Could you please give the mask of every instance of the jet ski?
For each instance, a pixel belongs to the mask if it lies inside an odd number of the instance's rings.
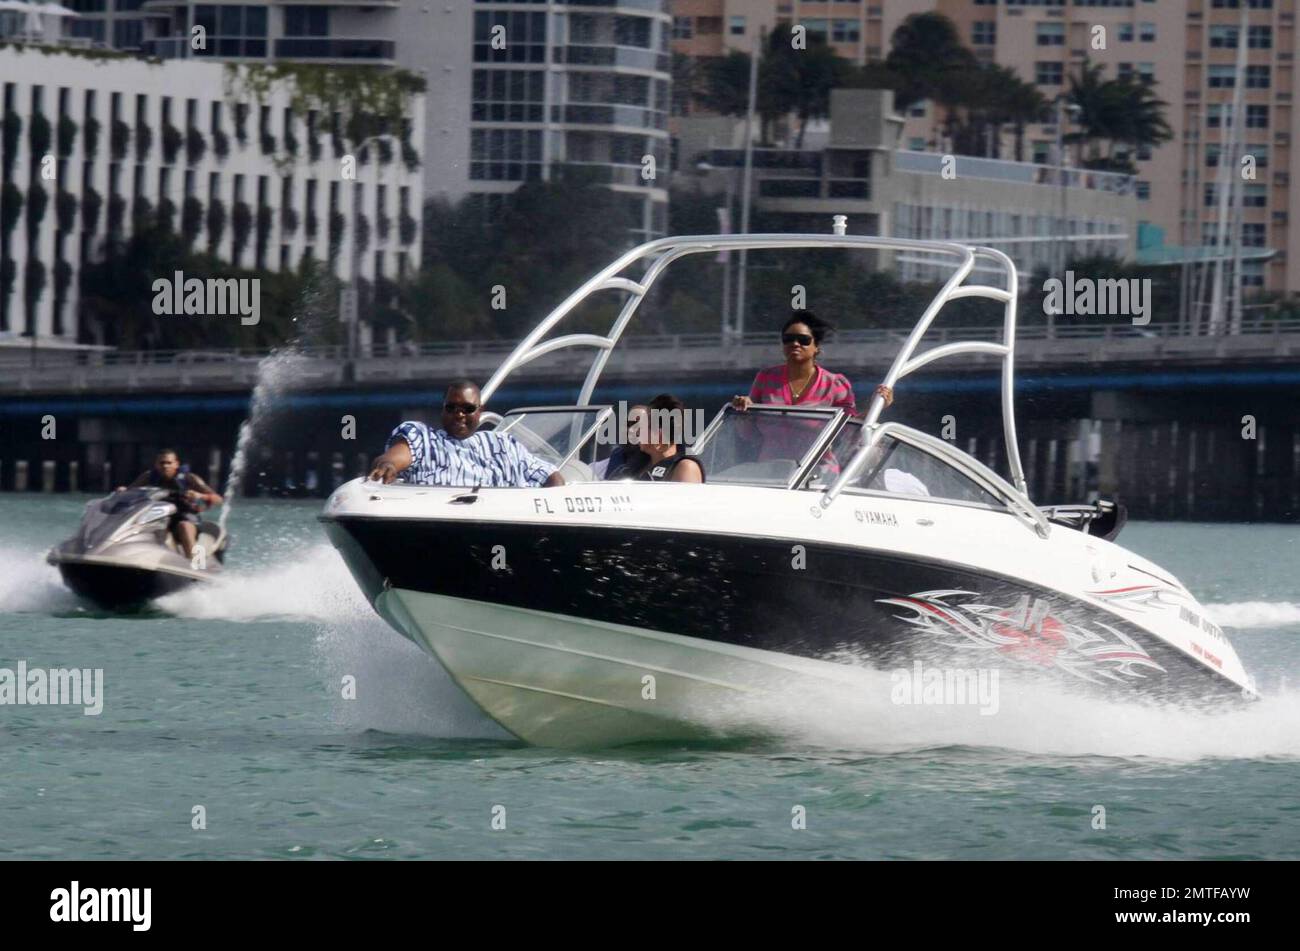
[[[145,487],[120,491],[87,504],[77,533],[50,551],[46,562],[57,566],[65,583],[73,592],[109,610],[132,607],[195,584],[209,582],[220,574],[229,538],[217,523],[200,521],[194,555],[187,560],[167,527],[181,505],[176,493],[163,488]]]

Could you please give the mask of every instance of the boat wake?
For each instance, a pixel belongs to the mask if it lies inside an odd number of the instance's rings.
[[[281,553],[258,568],[233,564],[209,584],[191,587],[156,601],[159,608],[177,617],[200,620],[225,620],[235,622],[279,621],[334,622],[373,617],[373,613],[337,553],[328,544],[320,543]]]
[[[888,673],[857,666],[846,679],[811,697],[792,690],[764,696],[761,709],[728,711],[712,718],[724,733],[734,721],[760,722],[767,731],[796,745],[860,752],[901,752],[951,746],[999,748],[1049,756],[1095,756],[1184,761],[1208,758],[1300,758],[1300,690],[1271,675],[1276,686],[1258,702],[1214,713],[1079,695],[1049,684],[1019,683],[1002,673],[995,712],[982,715],[980,705],[897,704],[890,698],[897,680]],[[449,738],[502,739],[508,736],[477,708],[434,660],[391,630],[370,608],[333,547],[323,543],[306,546],[291,557],[278,556],[259,569],[234,566],[212,584],[173,594],[157,602],[162,611],[179,618],[249,623],[288,621],[313,626],[312,661],[340,691],[333,716],[340,729]],[[0,610],[11,613],[59,613],[76,610],[81,602],[62,586],[56,569],[44,563],[44,552],[0,547]],[[1300,604],[1285,602],[1243,602],[1207,606],[1221,624],[1236,628],[1284,628],[1300,624]],[[356,700],[342,700],[343,677],[354,677]]]
[[[1300,690],[1286,687],[1251,704],[1204,712],[1181,706],[1121,701],[1073,692],[1049,682],[1018,683],[1002,670],[996,696],[996,709],[984,714],[980,705],[894,703],[893,694],[902,677],[862,668],[859,685],[837,684],[815,698],[789,695],[767,703],[765,714],[781,737],[819,748],[872,752],[900,752],[947,747],[995,748],[1054,757],[1107,757],[1181,761],[1216,759],[1300,758]]]
[[[1300,604],[1288,602],[1269,602],[1252,601],[1246,602],[1214,604],[1206,604],[1205,607],[1219,626],[1238,629],[1300,626]]]
[[[57,569],[45,562],[46,551],[6,547],[0,547],[0,613],[57,613],[74,610],[84,603],[63,585]]]
[[[504,739],[509,737],[470,701],[436,661],[397,634],[373,612],[335,550],[325,543],[308,546],[290,559],[279,558],[263,569],[232,569],[211,584],[160,599],[159,606],[177,617],[244,622],[293,621],[309,623],[316,633],[312,643],[313,662],[325,683],[336,685],[337,692],[331,715],[336,726],[347,732],[373,730],[385,733],[445,738]],[[345,678],[351,678],[349,692],[356,699],[344,699]]]

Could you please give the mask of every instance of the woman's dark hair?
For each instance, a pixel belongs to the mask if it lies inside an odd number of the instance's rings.
[[[789,327],[797,323],[802,323],[809,327],[815,343],[820,346],[828,332],[834,330],[834,326],[828,322],[818,317],[811,311],[802,310],[794,312],[791,316],[781,327],[781,333],[785,333]]]
[[[647,403],[649,418],[652,424],[657,420],[666,421],[668,428],[665,434],[670,437],[669,441],[678,446],[684,446],[684,430],[686,410],[686,405],[682,400],[671,394],[663,393],[656,396]],[[663,411],[669,411],[671,415],[665,417],[659,414]]]
[[[656,396],[648,402],[647,406],[651,409],[668,410],[681,410],[685,409],[685,403],[680,399],[671,394],[664,393]]]

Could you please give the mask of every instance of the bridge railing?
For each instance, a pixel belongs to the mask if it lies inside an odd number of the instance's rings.
[[[254,366],[275,351],[256,349],[166,350],[103,350],[31,351],[22,347],[0,348],[0,369],[80,367],[85,368],[165,368],[196,374]],[[1153,322],[1142,327],[1128,323],[1058,323],[1053,329],[1038,323],[1018,327],[1018,341],[1055,340],[1228,340],[1240,336],[1300,334],[1300,319],[1276,320],[1253,318],[1243,320],[1239,334],[1211,337],[1187,335],[1185,325],[1178,322]],[[765,331],[727,337],[715,332],[659,335],[629,335],[620,340],[620,349],[644,352],[727,350],[742,348],[774,348],[777,334]],[[359,359],[393,361],[501,355],[509,353],[516,344],[507,340],[473,340],[372,345]],[[896,344],[905,339],[909,328],[860,328],[836,332],[828,343],[836,347]],[[1002,325],[968,327],[935,327],[925,340],[932,346],[957,340],[997,340]],[[342,346],[297,347],[282,351],[306,360],[341,363],[347,358]]]

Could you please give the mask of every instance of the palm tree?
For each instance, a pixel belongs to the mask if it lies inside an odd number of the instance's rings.
[[[704,61],[701,71],[703,78],[694,100],[703,107],[715,113],[726,116],[744,115],[747,110],[750,58],[746,53],[733,51],[724,57],[712,57]]]
[[[1118,120],[1115,124],[1116,142],[1130,145],[1134,151],[1144,146],[1155,147],[1173,138],[1173,132],[1163,113],[1168,104],[1156,95],[1151,83],[1145,80],[1127,77],[1114,82],[1113,97],[1121,106],[1118,110]],[[1114,142],[1109,154],[1114,162]]]
[[[1002,124],[1011,124],[1014,128],[1015,139],[1014,154],[1015,161],[1024,161],[1024,135],[1027,124],[1041,120],[1047,108],[1047,101],[1037,86],[1021,79],[1014,69],[997,65],[989,64],[985,68],[991,90],[990,114],[1000,133]],[[994,137],[995,145],[1000,148],[1000,135]]]
[[[948,108],[945,126],[950,135],[956,121],[955,108],[972,73],[978,66],[975,56],[962,42],[953,21],[938,13],[922,13],[908,16],[895,31],[891,39],[891,49],[884,63],[898,78],[895,94],[895,105],[900,111],[923,99],[930,99]]]
[[[1085,62],[1078,77],[1071,77],[1068,99],[1079,107],[1078,121],[1084,131],[1066,136],[1065,141],[1081,146],[1086,142],[1088,146],[1079,163],[1085,167],[1133,174],[1136,170],[1131,158],[1116,153],[1121,145],[1135,150],[1144,146],[1156,146],[1171,139],[1174,135],[1163,113],[1168,103],[1157,97],[1150,81],[1129,76],[1111,80],[1102,79],[1103,66]]]
[[[775,111],[781,114],[795,113],[800,123],[794,148],[801,149],[808,120],[828,117],[831,90],[842,85],[850,71],[850,66],[820,37],[815,38],[804,50],[794,50],[791,41],[791,27],[783,22],[774,29],[760,65],[760,81],[766,100]]]
[[[1081,149],[1085,141],[1091,146],[1088,157],[1081,155],[1078,164],[1085,165],[1096,158],[1100,141],[1113,139],[1117,120],[1113,90],[1103,77],[1104,67],[1086,60],[1081,66],[1079,74],[1070,76],[1067,100],[1078,108],[1076,122],[1083,130],[1063,136],[1064,143],[1072,144]]]
[[[680,53],[674,52],[671,59],[672,91],[674,102],[681,114],[689,113],[689,107],[699,99],[703,91],[704,75],[697,58]]]

